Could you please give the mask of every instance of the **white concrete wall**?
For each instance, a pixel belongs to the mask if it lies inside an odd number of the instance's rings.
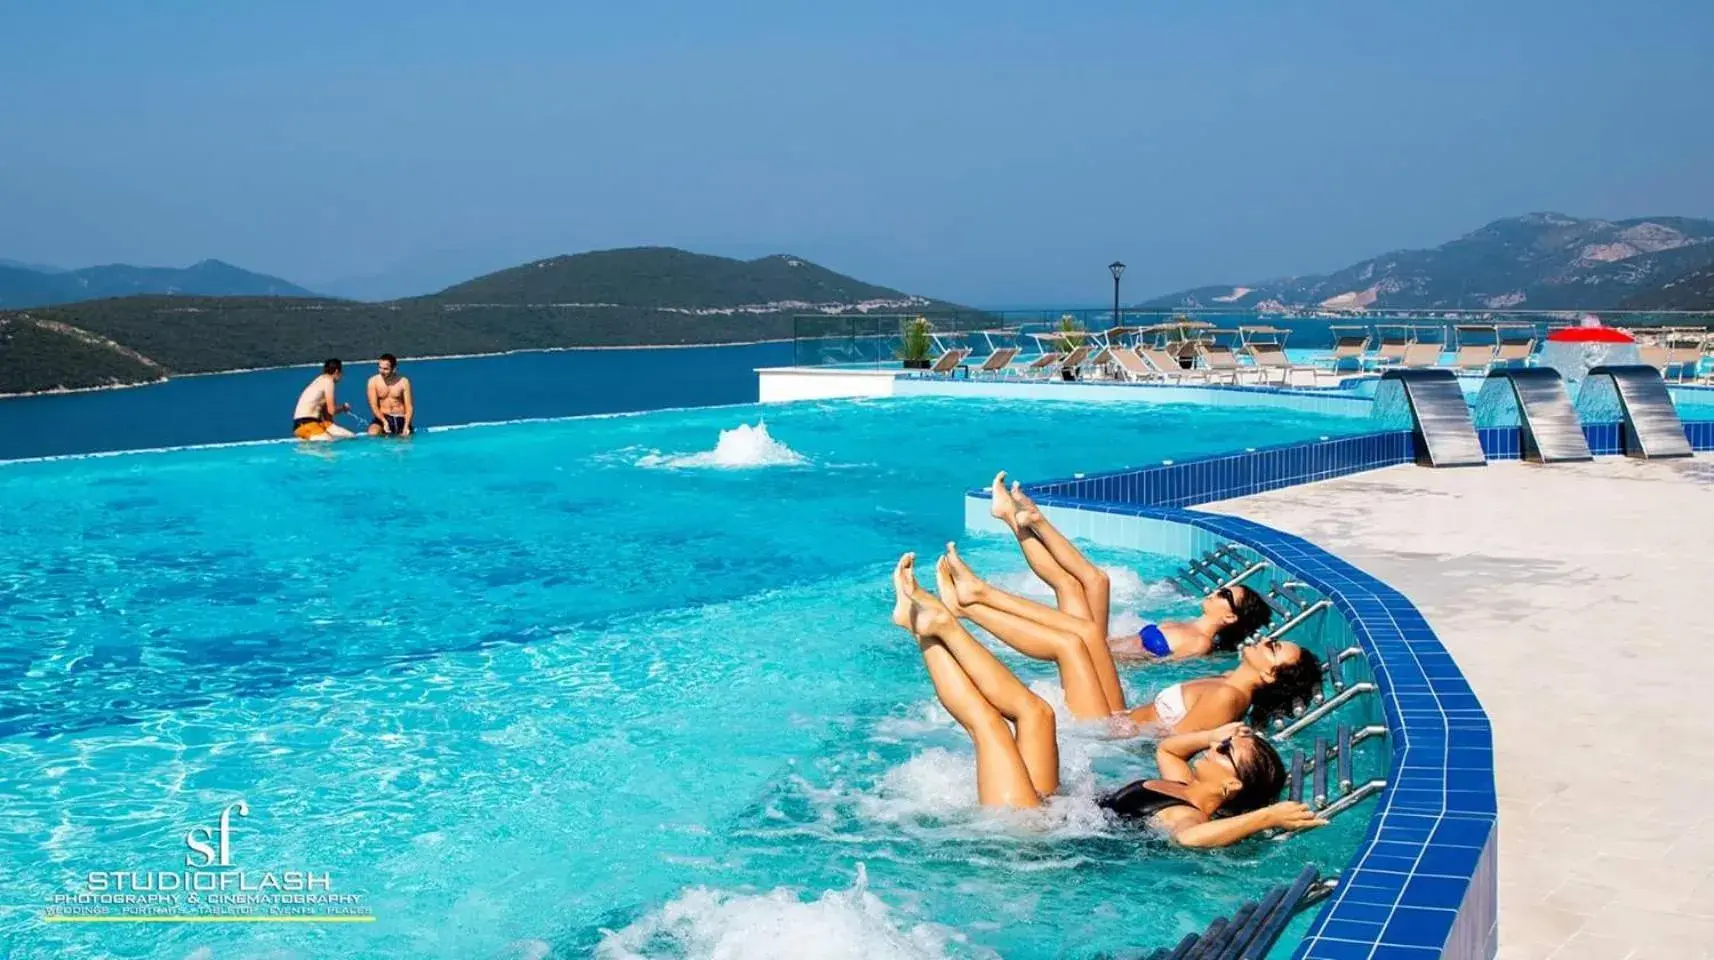
[[[806,367],[764,368],[756,370],[759,382],[759,402],[766,403],[827,399],[886,397],[894,396],[895,373],[888,371],[854,370]]]

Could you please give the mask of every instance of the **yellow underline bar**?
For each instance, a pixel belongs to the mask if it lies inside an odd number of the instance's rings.
[[[179,915],[144,916],[86,916],[43,915],[43,921],[53,923],[361,923],[376,922],[376,917],[372,915],[332,916],[273,916]]]

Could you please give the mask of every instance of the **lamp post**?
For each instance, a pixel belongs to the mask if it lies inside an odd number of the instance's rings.
[[[1120,326],[1120,278],[1125,269],[1125,263],[1115,261],[1108,266],[1113,278],[1114,287],[1113,310],[1113,327]]]

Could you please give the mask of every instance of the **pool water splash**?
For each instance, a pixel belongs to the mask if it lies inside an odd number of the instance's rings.
[[[970,949],[956,930],[928,922],[912,922],[869,891],[865,869],[859,863],[855,880],[849,889],[828,891],[808,901],[796,890],[780,887],[765,893],[738,893],[700,887],[689,890],[623,929],[607,933],[594,952],[598,960],[721,960],[742,957],[748,960],[795,960],[807,956],[837,960],[940,960],[953,957],[999,958],[992,950]]]
[[[637,461],[637,466],[679,469],[711,468],[736,470],[780,466],[803,466],[810,463],[808,459],[771,436],[764,421],[759,420],[756,425],[741,424],[734,428],[720,431],[716,445],[712,450],[682,455],[666,455],[655,453],[644,456]]]

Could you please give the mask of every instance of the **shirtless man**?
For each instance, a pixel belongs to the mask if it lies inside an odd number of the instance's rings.
[[[335,386],[342,377],[342,365],[339,359],[329,359],[324,363],[322,372],[301,393],[294,408],[293,433],[299,440],[326,441],[354,437],[353,433],[333,422],[333,417],[350,409],[349,404],[336,404]]]
[[[368,401],[372,411],[372,419],[368,428],[369,436],[411,436],[414,432],[414,400],[409,379],[398,374],[396,358],[390,354],[384,354],[379,358],[377,374],[370,378],[367,385]]]

